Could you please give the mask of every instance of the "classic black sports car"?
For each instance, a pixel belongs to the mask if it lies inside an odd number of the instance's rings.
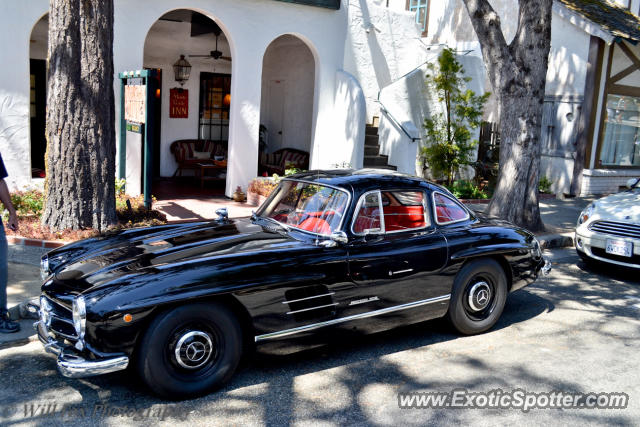
[[[243,353],[256,347],[266,351],[285,352],[446,315],[461,334],[476,334],[491,328],[501,315],[508,293],[529,284],[550,267],[541,254],[539,243],[530,232],[501,221],[485,219],[473,213],[442,187],[414,177],[376,170],[306,172],[286,178],[251,218],[229,219],[224,211],[217,220],[129,230],[76,242],[50,252],[41,262],[45,280],[42,289],[40,319],[35,325],[46,350],[57,355],[57,367],[65,377],[84,377],[125,369],[131,364],[155,393],[171,398],[194,396],[220,385],[231,377]]]

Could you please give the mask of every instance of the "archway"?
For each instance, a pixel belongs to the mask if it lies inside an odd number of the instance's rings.
[[[48,44],[49,14],[45,14],[33,27],[30,38],[29,50],[30,72],[30,151],[32,175],[33,178],[45,178],[46,134],[46,83]]]
[[[164,14],[150,27],[145,40],[143,62],[144,68],[157,70],[158,76],[153,122],[155,127],[154,138],[154,176],[160,185],[154,185],[154,195],[161,198],[190,195],[201,195],[224,194],[229,132],[231,76],[231,51],[228,37],[215,21],[195,10],[179,9]],[[189,78],[183,82],[176,81],[174,66],[182,58],[191,66]]]
[[[315,57],[306,43],[296,36],[287,34],[274,39],[267,48],[264,55],[262,77],[260,153],[260,173],[267,174],[276,173],[283,174],[288,163],[300,169],[308,169],[312,144],[315,80]]]

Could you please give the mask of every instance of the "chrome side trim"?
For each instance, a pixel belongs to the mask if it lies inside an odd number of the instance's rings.
[[[258,342],[283,337],[324,327],[338,324],[349,321],[367,318],[407,309],[418,307],[424,305],[448,301],[451,297],[451,294],[413,302],[360,314],[353,315],[318,323],[298,327],[281,331],[255,336],[255,342]]]
[[[330,296],[335,294],[335,292],[330,292],[328,293],[322,294],[293,300],[287,301],[283,301],[282,304],[288,304],[297,302],[304,301],[311,299],[318,298],[326,296]]]
[[[332,303],[330,304],[322,305],[298,310],[287,312],[288,315],[293,314],[309,311],[318,309],[336,306],[339,304],[337,303]]]

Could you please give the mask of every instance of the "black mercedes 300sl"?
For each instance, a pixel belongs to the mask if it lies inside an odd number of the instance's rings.
[[[445,316],[461,334],[477,334],[492,327],[502,313],[508,293],[535,281],[539,273],[549,271],[537,240],[530,232],[507,223],[483,218],[473,213],[442,187],[414,177],[372,170],[306,172],[286,178],[251,218],[228,219],[223,210],[217,220],[128,230],[73,243],[50,252],[41,262],[45,281],[42,287],[40,319],[35,326],[47,352],[57,355],[57,366],[64,377],[86,377],[133,367],[154,392],[170,398],[193,396],[210,390],[230,379],[244,353],[257,349],[282,353]]]

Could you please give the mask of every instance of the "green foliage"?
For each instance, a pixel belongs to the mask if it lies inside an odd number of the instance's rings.
[[[481,123],[484,105],[490,94],[476,95],[474,91],[465,88],[466,83],[471,79],[463,77],[464,71],[462,66],[457,60],[453,50],[446,47],[439,56],[436,64],[429,64],[429,72],[426,77],[426,86],[437,95],[438,101],[444,104],[445,109],[444,113],[439,113],[425,119],[424,126],[426,130],[425,145],[421,150],[421,159],[425,165],[429,164],[435,176],[444,176],[447,184],[451,185],[461,166],[472,164],[471,156],[478,141],[472,140],[472,131],[478,127]]]
[[[486,191],[474,184],[473,182],[464,180],[460,180],[444,186],[451,191],[457,198],[466,199],[488,199],[489,197]]]
[[[545,176],[544,176],[540,178],[538,185],[538,191],[541,193],[545,193],[550,194],[551,192],[552,181],[551,181]]]
[[[19,191],[11,194],[11,201],[19,216],[33,215],[40,216],[44,207],[44,193],[39,190],[29,190],[25,191]]]
[[[119,179],[116,178],[115,183],[115,191],[116,195],[123,194],[125,190],[126,182],[127,181],[123,178]]]

